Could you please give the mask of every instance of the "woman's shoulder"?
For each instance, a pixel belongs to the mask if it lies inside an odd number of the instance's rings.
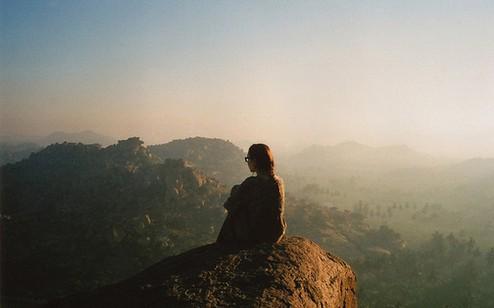
[[[278,186],[284,186],[283,180],[280,176],[273,174],[271,175],[263,175],[257,176],[258,182],[264,186],[269,185],[267,186],[271,186],[273,184],[277,185]]]
[[[248,177],[239,185],[244,186],[249,186],[255,184],[258,180],[256,176],[250,176]]]
[[[241,184],[241,186],[245,186],[258,185],[263,183],[267,183],[271,182],[272,183],[273,181],[279,185],[283,185],[283,180],[280,176],[276,175],[268,175],[270,176],[264,175],[260,175],[256,176],[251,176],[245,179]]]
[[[255,181],[257,177],[255,176],[250,176],[246,178],[243,182],[243,183],[246,182],[250,182]]]

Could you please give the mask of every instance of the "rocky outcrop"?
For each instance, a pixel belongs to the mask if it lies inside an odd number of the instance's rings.
[[[188,162],[191,166],[204,171],[207,176],[212,177],[229,186],[238,184],[244,180],[249,174],[247,166],[244,161],[245,153],[238,147],[229,141],[216,138],[195,137],[191,138],[174,140],[165,144],[151,145],[148,147],[151,153],[163,160],[168,159],[182,159]]]
[[[255,307],[357,307],[355,274],[345,262],[321,249],[318,245],[307,239],[299,237],[289,237],[274,245],[262,244],[252,248],[228,247],[211,244],[194,249],[179,255],[167,258],[136,275],[119,283],[97,289],[91,292],[69,296],[49,303],[48,307],[226,307],[230,306]]]
[[[139,138],[134,137],[105,148],[100,146],[71,143],[53,144],[22,161],[0,167],[0,232],[1,236],[0,265],[2,275],[1,294],[10,298],[47,299],[86,291],[114,283],[139,272],[162,259],[214,241],[225,215],[222,205],[228,190],[215,180],[207,177],[199,170],[188,167],[183,160],[161,160],[154,158]]]

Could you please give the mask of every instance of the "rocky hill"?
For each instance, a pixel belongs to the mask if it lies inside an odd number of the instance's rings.
[[[51,302],[47,307],[172,307],[227,307],[231,306],[254,307],[357,307],[355,274],[345,262],[325,251],[312,241],[299,237],[290,237],[275,245],[262,244],[252,248],[239,248],[223,247],[213,244],[200,247],[176,256],[167,258],[132,277],[121,282],[85,293],[71,296]]]
[[[33,143],[25,143],[13,144],[5,142],[0,142],[0,166],[10,163],[13,163],[19,161],[28,157],[31,153],[39,151],[42,147],[37,144]]]
[[[224,210],[221,205],[226,193],[223,187],[215,180],[207,177],[197,170],[190,168],[181,160],[167,160],[163,162],[154,157],[138,138],[130,138],[108,147],[70,143],[54,144],[20,162],[4,166],[0,169],[1,175],[0,195],[2,204],[0,222],[2,241],[2,295],[26,298],[44,298],[62,295],[107,284],[129,276],[167,256],[214,241],[224,218]]]
[[[221,182],[229,186],[239,183],[249,175],[248,169],[244,161],[245,153],[238,147],[231,142],[216,138],[195,137],[191,138],[174,140],[166,144],[154,145],[150,145],[149,149],[152,154],[163,159],[171,158],[174,159],[182,159],[188,161],[192,166],[205,171],[206,175],[217,179]]]

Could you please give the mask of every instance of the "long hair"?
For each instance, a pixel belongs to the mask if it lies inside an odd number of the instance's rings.
[[[274,174],[274,160],[273,155],[271,149],[267,145],[263,144],[254,144],[249,147],[248,153],[248,157],[254,160],[259,171],[264,172],[270,174]]]

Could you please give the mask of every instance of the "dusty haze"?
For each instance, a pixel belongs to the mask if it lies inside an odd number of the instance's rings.
[[[228,139],[241,144],[262,140],[282,150],[313,144],[331,144],[351,140],[371,145],[405,144],[419,151],[455,157],[494,157],[494,3],[487,1],[446,1],[402,3],[383,1],[377,5],[372,1],[272,3],[255,2],[163,3],[156,1],[141,3],[124,3],[113,1],[66,2],[62,1],[24,2],[1,2],[1,135],[46,135],[54,131],[74,132],[89,129],[118,138],[138,135],[150,144],[197,135]]]

